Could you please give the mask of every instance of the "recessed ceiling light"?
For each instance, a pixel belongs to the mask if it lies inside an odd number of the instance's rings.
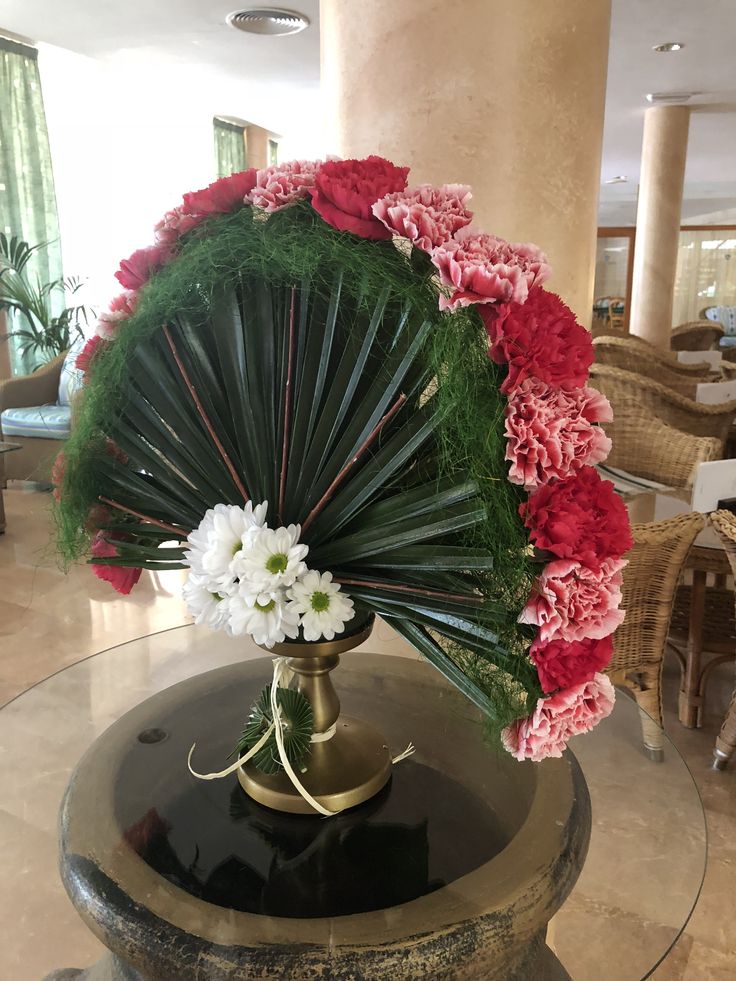
[[[618,175],[604,181],[605,184],[615,184],[624,183],[628,181],[628,177],[624,175]]]
[[[280,36],[295,34],[305,30],[310,24],[309,19],[304,15],[296,11],[272,7],[247,9],[234,12],[227,16],[226,22],[235,29],[245,32],[259,35]]]
[[[672,92],[670,93],[646,93],[646,100],[653,104],[680,104],[688,102],[692,97],[699,93],[687,92]]]
[[[667,52],[678,51],[684,48],[684,43],[675,41],[671,42],[667,42],[658,44],[653,46],[653,50],[660,53]]]

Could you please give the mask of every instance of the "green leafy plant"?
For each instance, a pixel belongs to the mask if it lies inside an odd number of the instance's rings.
[[[18,338],[21,342],[18,348],[21,354],[30,356],[34,363],[34,370],[69,348],[74,341],[84,337],[82,323],[87,325],[95,312],[83,304],[66,305],[58,314],[54,313],[55,299],[75,296],[83,285],[77,277],[68,277],[43,283],[32,280],[27,266],[34,253],[43,248],[43,244],[31,246],[23,240],[0,233],[0,309],[11,313],[19,325],[4,336]]]

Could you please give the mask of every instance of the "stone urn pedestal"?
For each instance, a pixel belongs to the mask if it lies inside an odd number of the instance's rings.
[[[590,834],[590,801],[581,771],[572,754],[540,764],[521,764],[485,744],[480,717],[471,704],[423,662],[356,651],[345,654],[333,678],[346,716],[364,720],[384,735],[393,757],[412,740],[417,754],[393,767],[388,783],[365,802],[332,818],[281,812],[265,807],[244,793],[236,774],[219,781],[199,782],[186,770],[187,753],[196,740],[198,769],[220,770],[242,727],[248,708],[271,677],[271,660],[265,657],[217,669],[173,686],[139,705],[108,729],[82,759],[70,783],[61,811],[61,875],[73,904],[111,954],[88,971],[56,972],[57,981],[161,981],[270,979],[351,981],[453,979],[541,981],[568,977],[545,944],[546,925],[565,900],[583,865]]]

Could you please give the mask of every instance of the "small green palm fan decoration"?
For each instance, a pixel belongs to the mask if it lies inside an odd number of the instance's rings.
[[[81,357],[87,381],[78,421],[58,467],[58,546],[68,562],[89,553],[96,573],[126,593],[143,570],[191,567],[187,598],[198,622],[252,636],[266,647],[286,638],[310,640],[356,630],[372,615],[380,615],[481,709],[495,733],[532,711],[543,693],[536,668],[526,655],[535,629],[517,622],[539,568],[518,510],[527,495],[508,479],[503,426],[505,368],[488,358],[488,335],[476,310],[440,285],[428,250],[468,225],[467,190],[456,185],[434,191],[435,206],[424,204],[424,233],[407,218],[403,240],[391,236],[392,201],[406,186],[406,168],[372,158],[323,164],[298,162],[232,176],[190,195],[157,225],[157,244],[133,254],[116,275],[127,291],[113,303]],[[514,296],[543,276],[543,256],[526,246],[503,265]]]

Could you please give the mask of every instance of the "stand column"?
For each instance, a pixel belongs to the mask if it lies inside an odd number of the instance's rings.
[[[609,40],[610,0],[452,0],[360,0],[321,0],[322,84],[330,133],[328,149],[346,158],[376,153],[412,167],[411,183],[461,182],[472,185],[475,226],[515,242],[533,241],[548,253],[554,274],[547,287],[559,293],[586,326],[591,320],[604,103]]]
[[[634,260],[630,332],[661,348],[669,350],[672,325],[673,300],[688,137],[690,110],[685,106],[654,106],[645,112]]]

